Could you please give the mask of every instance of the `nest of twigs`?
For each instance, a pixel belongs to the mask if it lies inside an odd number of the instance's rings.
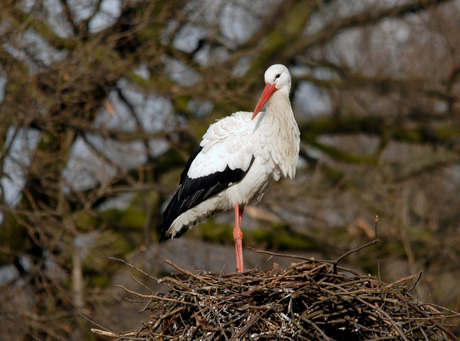
[[[459,314],[441,307],[420,302],[411,295],[410,291],[421,276],[417,274],[386,285],[374,277],[360,275],[354,271],[340,267],[336,263],[305,260],[294,264],[282,271],[275,263],[272,269],[261,272],[253,270],[242,273],[220,274],[201,272],[189,272],[168,261],[180,273],[157,280],[169,288],[167,294],[151,293],[146,295],[127,290],[131,293],[149,300],[143,311],[149,312],[149,321],[143,323],[143,327],[133,332],[123,334],[93,329],[93,332],[122,339],[141,340],[458,340],[447,324],[451,318],[458,318]]]

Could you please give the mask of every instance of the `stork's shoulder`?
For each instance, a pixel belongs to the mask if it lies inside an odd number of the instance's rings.
[[[204,147],[209,143],[226,140],[233,137],[237,138],[238,136],[243,137],[248,135],[253,129],[254,122],[251,119],[251,112],[236,112],[231,115],[221,119],[212,124],[208,129],[204,136],[202,141],[200,145]]]
[[[250,143],[251,133],[253,129],[250,112],[237,112],[232,115],[217,121],[209,127],[200,144],[201,149],[191,164],[187,174],[191,178],[196,178],[205,175],[224,171],[227,167],[231,170],[239,169],[245,172],[248,170],[253,160],[253,149],[254,145]]]

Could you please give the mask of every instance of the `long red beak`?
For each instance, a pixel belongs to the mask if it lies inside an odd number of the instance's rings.
[[[268,100],[277,89],[275,88],[276,84],[273,84],[267,83],[260,97],[253,114],[252,119],[254,119],[263,107]]]

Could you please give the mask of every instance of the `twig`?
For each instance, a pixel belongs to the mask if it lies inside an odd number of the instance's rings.
[[[416,286],[421,278],[421,277],[423,273],[423,271],[420,271],[416,280],[414,283],[408,291],[409,292],[411,292]]]
[[[434,319],[431,319],[432,323],[438,328],[448,335],[451,339],[452,340],[458,341],[460,339],[457,337],[451,332],[446,328],[440,324]],[[408,304],[412,306],[415,309],[419,311],[419,313],[426,317],[430,317],[425,312],[418,307],[413,304],[414,303],[408,302]]]
[[[402,330],[400,328],[397,323],[393,320],[389,314],[376,305],[374,305],[364,300],[358,296],[356,298],[361,302],[364,304],[377,311],[382,315],[386,317],[387,320],[393,327],[401,337],[404,341],[409,341]]]
[[[305,261],[301,263],[299,264],[309,263],[324,263],[334,265],[336,261],[334,260],[330,260],[316,259],[308,257],[296,255],[279,253],[273,252],[272,251],[260,250],[248,246],[247,248],[257,253],[266,254],[270,255],[274,257],[282,257],[286,258],[299,259]],[[357,276],[360,276],[360,274],[354,270],[349,268],[338,266],[337,265],[335,269],[351,273]],[[295,266],[300,265],[298,264],[293,265]]]
[[[348,251],[344,254],[333,261],[333,272],[337,274],[337,266],[340,261],[344,258],[354,253],[356,253],[363,249],[378,243],[380,242],[380,239],[378,239],[378,230],[377,228],[379,220],[378,216],[376,214],[374,229],[375,239],[357,248]]]
[[[153,295],[154,291],[153,290],[148,287],[148,286],[141,282],[133,276],[131,275],[129,276],[137,283],[148,291],[152,293]]]
[[[178,300],[151,294],[149,295],[141,294],[134,291],[130,290],[125,287],[121,285],[117,284],[116,286],[121,288],[126,291],[132,294],[136,295],[140,297],[152,299],[157,299],[165,301],[169,301],[178,303],[185,304],[193,305],[192,303],[180,301]]]
[[[186,275],[202,281],[206,281],[206,279],[202,276],[200,276],[180,267],[174,263],[169,260],[165,259],[163,261],[167,264],[171,266],[177,270],[185,274]]]
[[[312,326],[315,330],[319,332],[319,333],[323,338],[325,340],[330,340],[329,336],[328,338],[327,336],[322,329],[317,326],[314,322],[304,317],[301,317],[302,321],[303,321]]]
[[[303,332],[310,337],[311,337],[311,333],[308,332],[301,324],[296,321],[292,306],[292,296],[290,299],[289,307],[289,311],[291,315],[293,323]],[[310,324],[311,321],[307,319],[304,316],[304,321]],[[324,332],[321,329],[320,328],[319,330],[320,334]],[[326,339],[327,339],[327,337],[324,333],[323,337]],[[311,325],[314,327],[317,325]],[[310,322],[307,322],[308,321]]]
[[[290,254],[286,254],[278,253],[270,251],[263,250],[259,250],[249,246],[247,246],[247,248],[257,253],[266,254],[273,256],[280,257],[305,260],[304,261],[313,263],[328,262],[330,261],[325,260],[317,260],[313,258],[309,257],[302,256]]]
[[[261,315],[262,314],[258,311],[248,322],[243,328],[239,330],[239,332],[235,335],[234,340],[238,340],[246,334],[249,330],[257,321],[260,317]]]
[[[425,306],[430,307],[436,308],[437,309],[441,309],[447,311],[460,318],[460,312],[457,312],[445,307],[443,307],[433,303],[427,303],[429,304],[425,304]]]
[[[382,289],[386,290],[384,289],[395,287],[401,283],[409,281],[417,277],[416,284],[422,275],[423,271],[421,271],[416,275],[411,275],[397,280],[387,285]],[[408,292],[416,285],[414,284]]]
[[[98,323],[94,321],[88,317],[81,313],[78,315],[87,321],[101,329],[97,329],[91,328],[91,332],[96,334],[114,337],[120,337],[120,335],[118,333],[114,332],[109,329],[104,327]]]
[[[156,277],[152,276],[139,268],[126,261],[125,260],[109,256],[102,256],[105,258],[116,261],[121,262],[138,271],[147,277],[152,279],[156,281],[158,280]]]
[[[378,225],[379,219],[378,215],[375,216],[374,225],[374,239],[378,239]]]

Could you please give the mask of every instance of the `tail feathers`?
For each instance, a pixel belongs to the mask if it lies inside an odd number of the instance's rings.
[[[169,228],[164,229],[162,228],[161,232],[160,230],[161,235],[159,241],[161,243],[169,239],[175,238],[179,238],[181,236],[188,230],[190,226],[183,226],[174,236],[173,238],[171,233],[167,235],[167,229]]]
[[[187,211],[194,208],[184,208],[183,204],[177,199],[177,192],[171,201],[168,205],[163,214],[162,218],[162,222],[159,229],[160,235],[160,242],[163,242],[169,239],[178,238],[188,231],[191,227],[221,211],[222,210],[212,210],[210,211],[203,209],[202,214],[195,215],[198,212],[193,212],[186,221],[189,221],[187,224],[180,225],[176,220],[183,214],[187,214]],[[190,221],[190,217],[192,220]]]
[[[162,218],[162,222],[159,229],[160,235],[160,242],[164,242],[166,240],[173,238],[178,238],[190,228],[186,225],[182,226],[172,237],[173,234],[171,230],[171,226],[176,219],[184,210],[181,203],[178,199],[178,193],[176,193],[172,199],[163,213]]]

